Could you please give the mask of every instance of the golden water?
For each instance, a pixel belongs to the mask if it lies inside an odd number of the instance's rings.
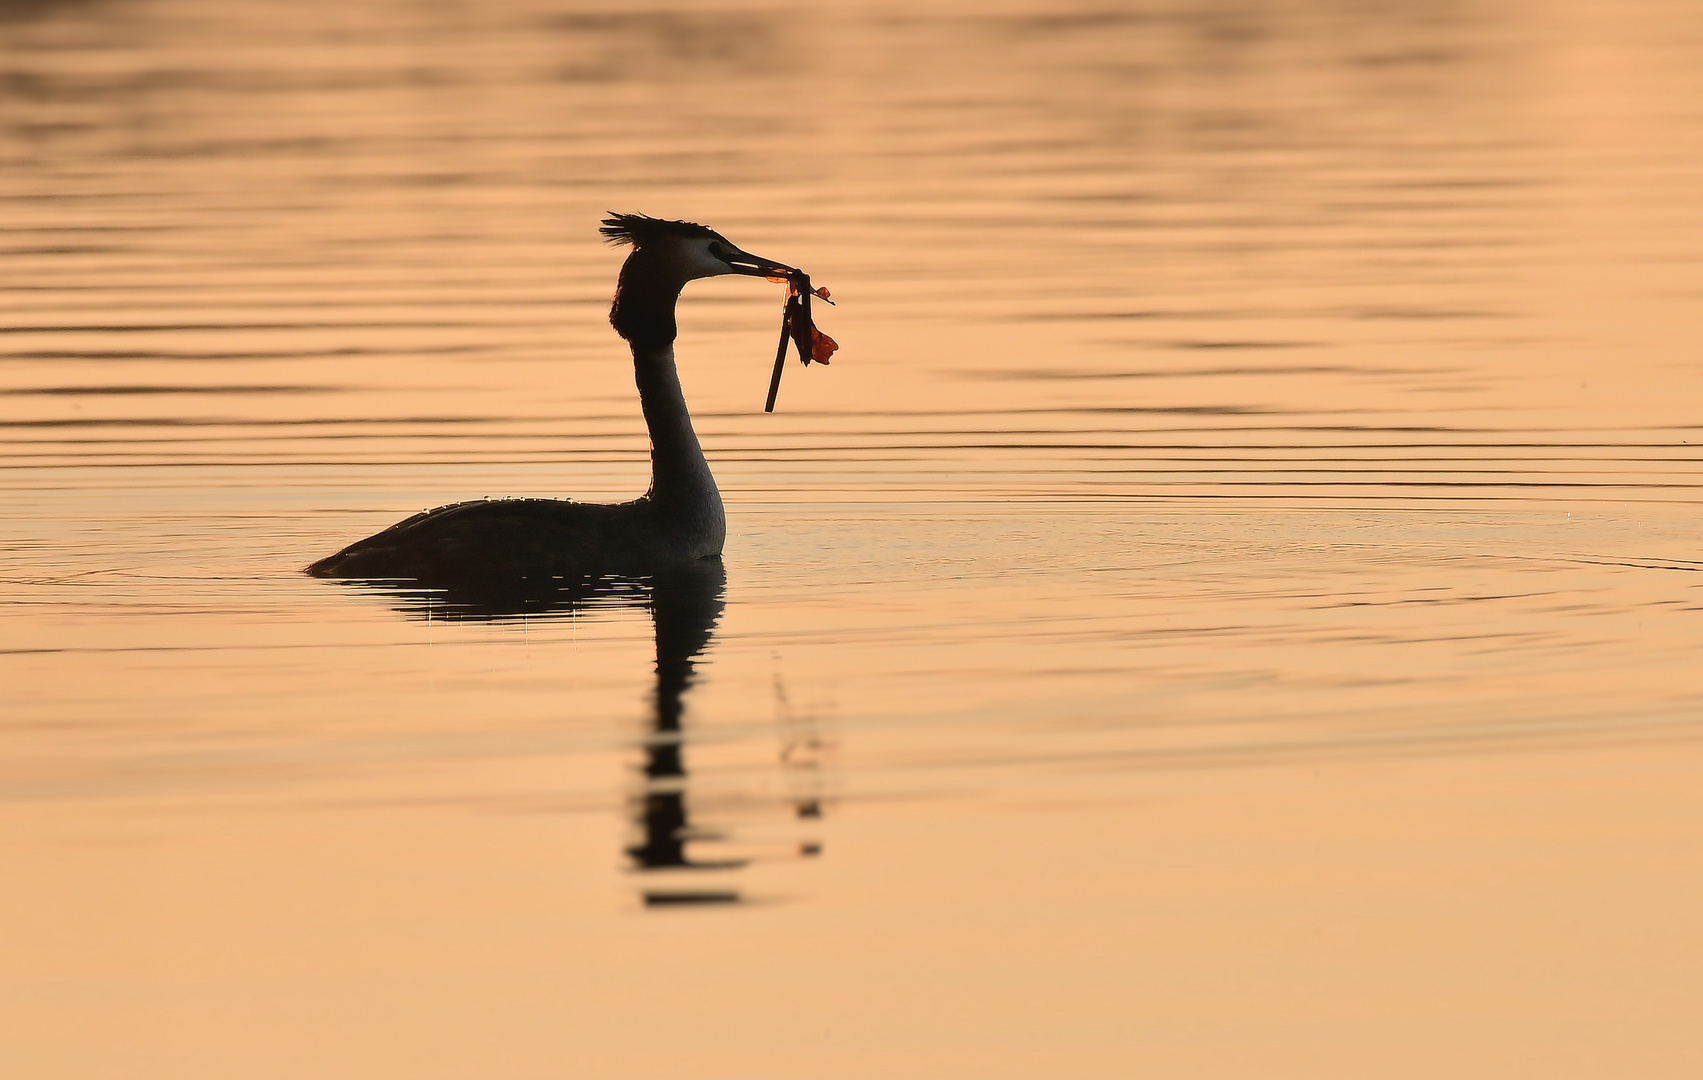
[[[1703,289],[1703,33],[1684,2],[1231,3],[656,6],[19,0],[0,6],[0,846],[0,1073],[32,1077],[1177,1077],[1696,1076],[1703,1043],[1690,1029],[1703,965],[1703,667],[1703,366],[1696,326]],[[730,510],[724,583],[617,582],[570,603],[501,605],[308,580],[299,567],[422,507],[490,494],[630,498],[648,470],[628,360],[603,318],[620,256],[594,237],[606,209],[706,221],[752,252],[805,267],[841,302],[820,320],[843,347],[831,367],[788,370],[774,416],[761,413],[781,290],[744,279],[694,283],[681,303],[681,373]]]

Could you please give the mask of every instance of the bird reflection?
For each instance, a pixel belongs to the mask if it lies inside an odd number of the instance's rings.
[[[686,849],[692,840],[718,838],[713,834],[693,829],[687,803],[687,780],[682,723],[684,694],[694,681],[696,661],[709,644],[724,607],[724,573],[718,561],[712,569],[668,572],[652,578],[656,655],[655,717],[644,743],[643,788],[636,799],[634,819],[639,839],[625,850],[638,871],[736,869],[746,860],[692,860]],[[646,904],[732,903],[740,898],[729,890],[645,890]]]
[[[711,644],[725,605],[725,571],[719,560],[708,560],[642,577],[538,578],[510,581],[346,581],[352,587],[382,591],[405,616],[439,621],[507,621],[519,618],[558,618],[598,608],[646,608],[652,613],[656,647],[654,710],[642,746],[641,782],[630,803],[634,837],[624,852],[635,872],[735,871],[750,860],[693,858],[693,843],[724,839],[718,832],[693,825],[683,717],[685,695],[695,682],[696,664]],[[732,888],[657,887],[641,889],[646,906],[737,904],[742,895]],[[793,809],[800,819],[820,817],[819,797],[812,791],[796,793]],[[787,734],[780,766],[787,773],[800,772],[796,732]],[[819,854],[819,844],[803,843],[796,851],[805,857]]]

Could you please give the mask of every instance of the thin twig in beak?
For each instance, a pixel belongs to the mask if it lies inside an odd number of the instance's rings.
[[[783,310],[783,316],[778,347],[765,406],[765,413],[772,413],[776,403],[780,381],[785,364],[786,350],[790,337],[788,320]]]

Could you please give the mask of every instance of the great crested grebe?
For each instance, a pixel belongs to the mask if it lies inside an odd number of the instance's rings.
[[[675,306],[683,285],[694,279],[729,274],[782,278],[797,273],[790,267],[746,253],[711,228],[690,222],[661,220],[634,214],[611,214],[599,230],[609,242],[633,246],[621,270],[609,320],[631,347],[639,396],[651,443],[652,481],[647,494],[626,503],[602,504],[546,499],[479,500],[452,504],[417,514],[305,568],[313,577],[467,580],[649,573],[720,556],[727,528],[720,495],[692,425],[676,369],[673,345],[676,335]]]

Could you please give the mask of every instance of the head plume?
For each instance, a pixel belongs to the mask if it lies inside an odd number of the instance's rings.
[[[667,237],[685,238],[714,237],[718,235],[706,226],[691,222],[658,219],[639,214],[622,214],[611,211],[599,230],[606,241],[615,245],[631,244],[636,248],[641,248],[654,241]]]

